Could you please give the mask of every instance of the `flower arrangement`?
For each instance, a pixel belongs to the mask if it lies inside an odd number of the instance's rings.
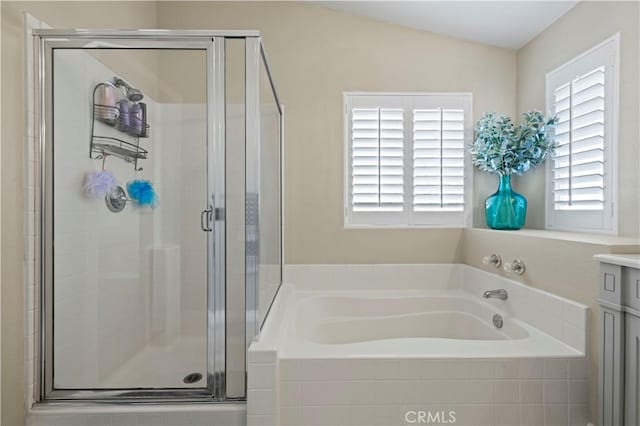
[[[516,126],[509,117],[492,113],[485,113],[475,126],[476,138],[469,148],[474,164],[484,171],[498,174],[502,176],[514,174],[520,175],[542,163],[549,156],[554,155],[557,144],[547,133],[557,124],[557,117],[546,118],[541,112],[533,110],[522,114],[524,122]]]

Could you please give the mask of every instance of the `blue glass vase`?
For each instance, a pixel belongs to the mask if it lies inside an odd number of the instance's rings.
[[[485,213],[487,226],[492,229],[501,230],[516,230],[521,229],[524,225],[526,217],[527,202],[526,198],[512,190],[510,175],[500,175],[499,182],[499,189],[485,200]]]

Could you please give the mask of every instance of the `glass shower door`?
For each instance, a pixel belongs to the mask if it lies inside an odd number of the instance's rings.
[[[187,397],[214,397],[215,390],[214,275],[214,183],[209,99],[213,83],[211,68],[214,50],[210,39],[191,44],[187,48],[145,47],[93,48],[67,47],[64,43],[49,50],[51,108],[47,115],[49,122],[46,149],[46,198],[45,237],[51,241],[50,249],[45,249],[45,309],[45,394],[54,398],[90,397],[92,393],[128,397],[180,395]]]
[[[130,402],[240,400],[246,397],[246,350],[258,332],[281,281],[282,263],[281,161],[282,114],[257,31],[142,30],[128,31],[48,30],[35,30],[37,74],[37,128],[42,184],[37,190],[41,204],[41,258],[36,264],[40,292],[38,325],[34,327],[38,349],[37,400],[113,400]]]

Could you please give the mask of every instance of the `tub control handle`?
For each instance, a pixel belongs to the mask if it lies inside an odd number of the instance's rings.
[[[511,272],[515,273],[519,275],[523,275],[526,269],[524,261],[519,258],[509,263],[506,263],[503,268],[505,272]]]
[[[482,260],[482,263],[486,265],[490,264],[498,268],[502,265],[502,260],[500,256],[496,254],[491,254],[491,256],[484,256]]]

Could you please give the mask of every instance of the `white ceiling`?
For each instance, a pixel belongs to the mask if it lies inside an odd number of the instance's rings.
[[[539,1],[314,1],[314,3],[336,10],[413,28],[506,48],[519,49],[536,36],[569,10],[576,5],[577,1]]]

